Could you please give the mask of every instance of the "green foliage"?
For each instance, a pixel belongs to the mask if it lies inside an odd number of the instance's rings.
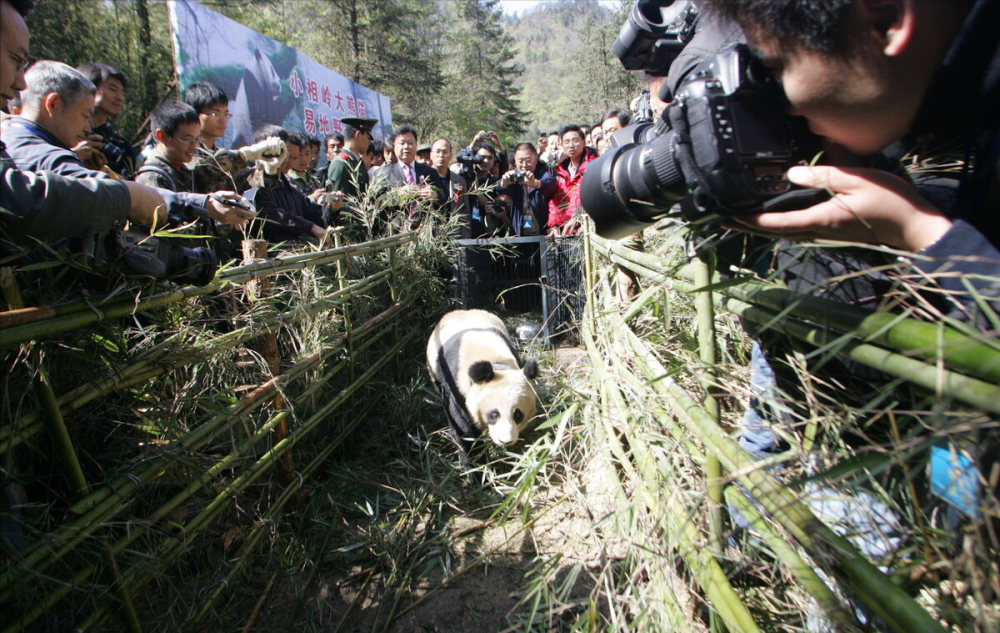
[[[104,2],[89,0],[58,0],[38,3],[27,18],[31,39],[31,60],[51,59],[64,62],[75,67],[89,61],[107,63],[119,69],[128,80],[125,108],[112,124],[126,137],[135,140],[140,137],[147,114],[165,94],[166,87],[174,78],[173,64],[165,4],[158,2],[147,8],[147,0],[115,0]],[[149,37],[143,36],[142,11],[148,15]]]
[[[521,88],[521,101],[532,122],[530,134],[525,134],[523,140],[535,141],[539,134],[554,130],[568,123],[593,124],[609,109],[626,109],[641,87],[637,74],[625,71],[613,53],[613,43],[632,3],[623,1],[621,7],[613,12],[596,3],[560,0],[546,3],[520,16],[504,18],[503,25],[515,42],[517,53],[516,59],[526,69],[516,85]]]

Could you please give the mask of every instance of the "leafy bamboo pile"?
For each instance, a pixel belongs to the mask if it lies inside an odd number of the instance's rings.
[[[623,508],[610,531],[630,545],[631,574],[648,580],[629,589],[640,598],[628,608],[636,620],[629,630],[680,630],[691,628],[704,603],[704,623],[733,631],[796,630],[821,614],[837,630],[861,630],[848,596],[894,631],[995,630],[1000,624],[996,537],[987,518],[960,523],[957,535],[943,522],[943,510],[922,508],[915,490],[925,478],[926,454],[934,440],[997,432],[988,415],[998,413],[1000,347],[995,340],[942,325],[884,313],[873,313],[789,291],[773,283],[749,278],[724,283],[710,277],[704,262],[689,263],[671,239],[660,240],[651,255],[591,236],[594,257],[582,334],[594,369],[589,423]],[[735,441],[735,431],[746,400],[746,338],[732,316],[764,325],[812,345],[819,351],[798,357],[811,415],[786,430],[790,450],[758,463]],[[855,541],[817,519],[805,491],[824,485],[845,492],[866,490],[900,516],[901,549],[882,571],[857,550]],[[854,408],[808,370],[829,355],[839,355],[898,378],[897,388],[913,385],[912,401],[905,408],[897,398]],[[648,289],[624,311],[611,300],[609,261],[638,273]],[[892,427],[890,440],[860,448],[841,442],[853,430],[870,431],[880,423]],[[721,510],[724,505],[737,509],[751,526],[749,533],[736,527]],[[988,491],[980,504],[988,518],[998,507]],[[714,314],[715,305],[731,311]]]
[[[173,618],[196,624],[210,611],[285,510],[302,506],[302,485],[338,450],[343,450],[377,398],[372,398],[420,349],[444,294],[437,270],[448,257],[430,221],[422,230],[323,251],[308,247],[221,271],[209,286],[124,293],[55,306],[4,313],[0,344],[6,374],[0,446],[7,482],[21,495],[24,542],[0,575],[3,632],[52,627],[102,631],[110,619],[138,631],[160,616],[147,612],[150,607],[171,611]],[[183,606],[159,604],[143,595],[144,612],[134,605],[135,597],[152,586],[164,589],[163,579],[195,570],[214,570],[203,595]],[[249,289],[248,282],[268,278],[272,288]],[[222,541],[224,552],[204,546]]]

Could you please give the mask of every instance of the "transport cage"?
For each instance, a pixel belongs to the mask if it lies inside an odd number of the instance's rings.
[[[454,297],[463,308],[486,308],[495,305],[512,312],[539,312],[542,316],[542,333],[546,340],[561,335],[575,336],[577,322],[582,316],[583,303],[579,294],[582,276],[583,243],[577,238],[564,238],[552,241],[542,236],[458,240],[460,253],[454,264]]]

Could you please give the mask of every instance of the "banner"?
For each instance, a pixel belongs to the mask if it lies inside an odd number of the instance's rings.
[[[181,95],[192,84],[199,81],[209,81],[219,86],[229,97],[230,122],[220,145],[233,148],[251,144],[253,130],[265,124],[277,124],[291,131],[302,131],[321,138],[332,132],[342,132],[341,118],[354,116],[377,119],[379,124],[374,131],[377,139],[391,133],[392,123],[389,99],[321,65],[295,50],[242,25],[191,0],[167,0],[174,47],[175,62]]]

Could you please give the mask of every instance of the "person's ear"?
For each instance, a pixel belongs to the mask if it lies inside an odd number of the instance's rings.
[[[158,128],[154,130],[153,135],[154,139],[159,143],[167,144],[166,143],[167,136],[162,128]]]
[[[879,42],[882,51],[885,55],[893,57],[900,55],[908,46],[913,36],[914,24],[914,0],[860,0],[866,11],[867,20],[866,25]]]
[[[50,117],[55,116],[63,104],[60,96],[54,92],[50,92],[42,97],[40,110]]]

